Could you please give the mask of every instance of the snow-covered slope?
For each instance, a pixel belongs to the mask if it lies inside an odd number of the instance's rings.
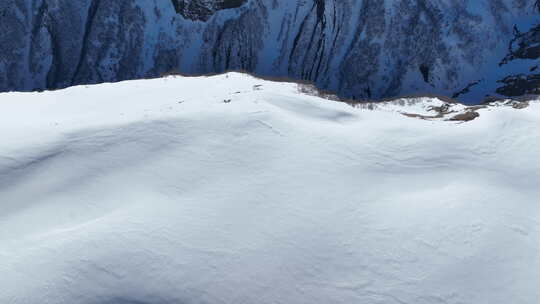
[[[234,73],[207,78],[168,78],[76,87],[48,93],[0,93],[0,303],[164,304],[169,303],[287,303],[534,304],[540,297],[540,174],[540,102],[531,100],[525,109],[500,103],[476,109],[480,116],[470,122],[418,119],[400,113],[429,116],[431,107],[446,105],[435,99],[404,100],[373,106],[356,107],[299,93],[296,84],[270,82]],[[462,105],[447,105],[453,111],[466,111]]]
[[[122,0],[112,1],[90,0],[5,0],[0,3],[0,91],[58,88],[79,84],[105,82],[145,77],[155,77],[172,71],[193,74],[202,74],[235,70],[245,70],[267,76],[283,76],[315,82],[319,87],[337,92],[341,95],[361,99],[374,99],[422,93],[436,93],[471,103],[479,103],[488,95],[516,96],[535,93],[540,95],[540,6],[538,0],[310,0]]]

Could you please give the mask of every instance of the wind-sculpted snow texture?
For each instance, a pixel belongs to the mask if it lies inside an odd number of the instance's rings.
[[[327,304],[537,304],[540,297],[540,161],[540,100],[527,103],[500,102],[472,107],[480,116],[469,122],[443,121],[468,110],[461,104],[446,104],[434,98],[406,99],[355,107],[299,93],[296,84],[269,82],[236,73],[205,78],[168,78],[74,87],[54,92],[0,94],[0,304],[239,304]]]
[[[540,21],[540,6],[537,0],[297,0],[120,0],[114,1],[92,0],[6,0],[0,3],[0,90],[33,90],[59,88],[77,84],[115,81],[134,78],[151,77],[172,72],[200,74],[242,69],[268,76],[290,77],[314,82],[321,88],[333,90],[344,96],[360,99],[389,97],[401,95],[431,93],[455,97],[468,102],[479,102],[488,95],[520,95],[537,93],[537,81],[539,77],[538,28]],[[525,54],[516,48],[527,48],[537,50]]]

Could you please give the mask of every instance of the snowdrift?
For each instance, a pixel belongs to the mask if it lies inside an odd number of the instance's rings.
[[[527,108],[505,101],[473,109],[480,115],[470,122],[446,120],[472,109],[428,98],[357,107],[300,93],[296,84],[270,82],[235,73],[205,78],[170,78],[123,82],[40,93],[1,93],[0,99],[0,303],[164,304],[169,303],[406,303],[423,304],[536,303],[540,296],[540,161],[540,102],[530,101]],[[430,115],[430,111],[444,107],[443,114]]]

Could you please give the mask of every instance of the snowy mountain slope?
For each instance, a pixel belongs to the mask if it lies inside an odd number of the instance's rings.
[[[480,116],[471,122],[432,121],[408,117],[399,113],[429,115],[429,105],[445,105],[440,101],[428,99],[381,104],[372,110],[300,94],[295,84],[274,83],[235,73],[207,78],[170,78],[76,87],[54,92],[0,94],[0,287],[0,303],[153,303],[446,303],[450,304],[503,303],[532,304],[538,300],[540,271],[540,188],[540,164],[540,103],[534,100],[523,110],[499,104],[478,109]],[[464,107],[451,105],[458,112]]]
[[[0,3],[0,27],[4,30],[0,36],[0,91],[60,88],[76,84],[106,82],[161,75],[172,71],[193,74],[221,72],[228,70],[245,70],[267,76],[284,76],[312,81],[322,88],[333,90],[344,96],[362,99],[370,99],[422,93],[436,93],[471,103],[479,103],[488,95],[512,96],[538,93],[539,35],[540,11],[537,0],[400,0],[386,1],[356,0],[260,0],[256,1],[236,0],[127,0],[111,1],[89,0],[7,0]],[[530,50],[525,57],[518,49]]]

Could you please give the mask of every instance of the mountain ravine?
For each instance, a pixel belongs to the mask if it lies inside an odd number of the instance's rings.
[[[228,70],[243,70],[266,76],[287,77],[315,82],[318,87],[338,92],[341,96],[359,99],[374,99],[417,94],[438,94],[456,98],[467,103],[478,103],[488,96],[516,96],[540,93],[540,1],[534,0],[222,0],[3,0],[0,5],[0,91],[53,89],[76,85],[157,76],[168,73],[202,74],[222,72]]]

